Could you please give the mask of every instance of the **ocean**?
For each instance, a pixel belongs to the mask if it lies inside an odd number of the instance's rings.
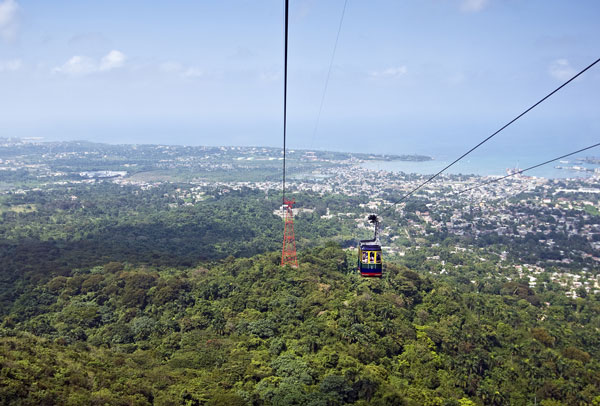
[[[450,174],[471,174],[483,176],[494,175],[507,175],[507,169],[523,169],[556,157],[556,155],[546,157],[538,156],[536,160],[533,156],[524,157],[519,161],[507,162],[505,156],[494,156],[465,158],[444,172]],[[431,175],[438,172],[458,157],[459,155],[451,158],[446,156],[439,157],[431,161],[416,162],[396,161],[372,161],[363,163],[362,167],[373,170],[383,170],[393,172],[415,173],[423,175]],[[592,155],[584,153],[580,156],[575,156],[551,163],[524,173],[524,175],[555,179],[560,178],[587,178],[592,176],[594,172],[588,172],[557,168],[557,166],[566,167],[576,166],[591,169],[600,168],[600,166],[580,162],[575,159]]]
[[[405,126],[402,132],[400,126],[393,122],[381,121],[359,123],[349,120],[337,123],[335,128],[323,128],[315,138],[312,134],[313,126],[291,126],[288,136],[288,149],[296,149],[383,154],[419,154],[433,157],[434,161],[418,162],[369,162],[364,164],[365,168],[427,175],[436,173],[487,136],[498,124],[486,122],[469,123],[435,120],[421,123],[413,128]],[[558,118],[541,122],[537,120],[524,121],[515,127],[511,127],[483,145],[447,171],[452,174],[505,175],[508,168],[526,168],[599,142],[600,120],[591,124]],[[42,136],[45,140],[84,140],[112,143],[135,143],[222,146],[281,146],[281,127],[275,123],[243,122],[235,124],[221,125],[207,123],[198,127],[185,123],[163,123],[159,125],[132,123],[95,124],[86,127],[73,124],[58,131],[33,131],[29,134],[11,134],[17,136]],[[527,175],[551,178],[578,178],[591,176],[592,172],[581,172],[554,168],[558,166],[583,166],[594,169],[600,166],[580,164],[576,159],[588,157],[600,157],[600,147],[567,158],[568,164],[554,162],[526,173]],[[568,124],[569,131],[563,128]]]

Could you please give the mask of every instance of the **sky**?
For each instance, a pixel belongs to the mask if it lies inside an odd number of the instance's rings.
[[[319,125],[315,124],[345,0],[290,0],[288,110],[288,143],[289,147],[375,153],[436,153],[460,151],[487,136],[600,56],[600,3],[596,0],[430,0],[408,1],[386,0],[348,0]],[[199,145],[282,145],[283,45],[283,0],[142,1],[134,0],[77,1],[0,0],[0,136],[43,137],[47,140],[86,140],[114,143],[153,143]],[[600,141],[600,63],[487,145],[487,154],[523,151],[536,154],[575,150]]]

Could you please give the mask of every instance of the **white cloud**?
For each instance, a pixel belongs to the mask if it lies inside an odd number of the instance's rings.
[[[159,65],[159,69],[161,72],[170,73],[177,73],[181,72],[182,68],[181,64],[177,62],[169,61],[170,62],[166,62]]]
[[[83,56],[72,56],[66,63],[61,66],[54,69],[55,72],[68,74],[73,75],[84,75],[95,72],[97,68],[94,62],[91,58]]]
[[[0,37],[6,40],[12,40],[15,36],[17,31],[18,25],[17,16],[19,7],[16,1],[12,0],[5,0],[0,3]]]
[[[55,68],[53,72],[77,76],[81,76],[99,72],[106,72],[123,66],[126,58],[122,52],[116,50],[112,50],[108,54],[101,58],[99,63],[90,57],[77,55],[70,58],[67,62],[60,66]]]
[[[189,67],[191,68],[187,68],[182,74],[183,77],[191,78],[196,77],[200,77],[204,74],[203,73],[200,69],[193,67]]]
[[[272,70],[269,70],[265,71],[259,72],[259,79],[264,82],[276,82],[282,80],[282,72],[277,70],[278,71]]]
[[[297,3],[299,3],[296,7],[297,11],[296,13],[296,17],[300,19],[303,19],[310,15],[312,10],[314,7],[314,0],[303,0],[299,2]]]
[[[460,85],[466,82],[467,78],[466,74],[463,72],[457,72],[451,75],[450,75],[448,79],[448,83],[452,85]]]
[[[124,64],[126,57],[122,52],[116,50],[112,50],[105,56],[101,60],[99,68],[100,71],[106,71],[122,67]]]
[[[169,61],[159,65],[159,70],[164,73],[173,74],[177,75],[183,78],[195,78],[200,77],[204,75],[203,71],[197,67],[189,66],[185,66],[177,62]]]
[[[3,72],[14,72],[20,70],[22,66],[22,61],[19,59],[12,59],[14,60],[0,61],[0,73]]]
[[[462,9],[460,11],[473,13],[474,12],[478,12],[482,10],[489,4],[490,0],[462,0],[460,8]]]
[[[369,77],[373,79],[382,78],[397,78],[402,76],[406,74],[408,70],[406,66],[399,66],[397,67],[392,67],[379,71],[373,71],[369,73]]]
[[[576,74],[576,70],[572,67],[567,59],[559,59],[552,62],[548,70],[549,74],[554,78],[561,81],[564,81],[569,79]]]

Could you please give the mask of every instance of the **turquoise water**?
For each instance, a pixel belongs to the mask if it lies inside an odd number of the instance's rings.
[[[540,163],[555,157],[547,157],[539,156],[537,161],[530,157],[524,158],[518,162],[508,162],[501,157],[492,157],[472,158],[467,157],[455,164],[444,173],[451,174],[472,174],[484,176],[489,175],[507,175],[506,168],[516,168],[523,169]],[[376,170],[382,170],[394,172],[414,173],[424,175],[430,175],[436,173],[452,162],[455,158],[451,159],[435,159],[431,161],[417,162],[393,161],[377,161],[365,162],[361,166],[367,169]],[[566,159],[567,163],[561,163],[557,161],[524,173],[525,175],[549,178],[586,178],[592,176],[592,172],[583,172],[556,168],[556,166],[580,166],[592,169],[599,167],[595,165],[584,164],[573,159]]]

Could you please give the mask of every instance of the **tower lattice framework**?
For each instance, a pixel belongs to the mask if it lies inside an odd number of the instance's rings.
[[[281,266],[290,265],[294,267],[298,267],[295,238],[294,230],[293,211],[293,204],[295,204],[295,200],[284,200],[284,221],[285,223],[283,240],[282,259]]]

